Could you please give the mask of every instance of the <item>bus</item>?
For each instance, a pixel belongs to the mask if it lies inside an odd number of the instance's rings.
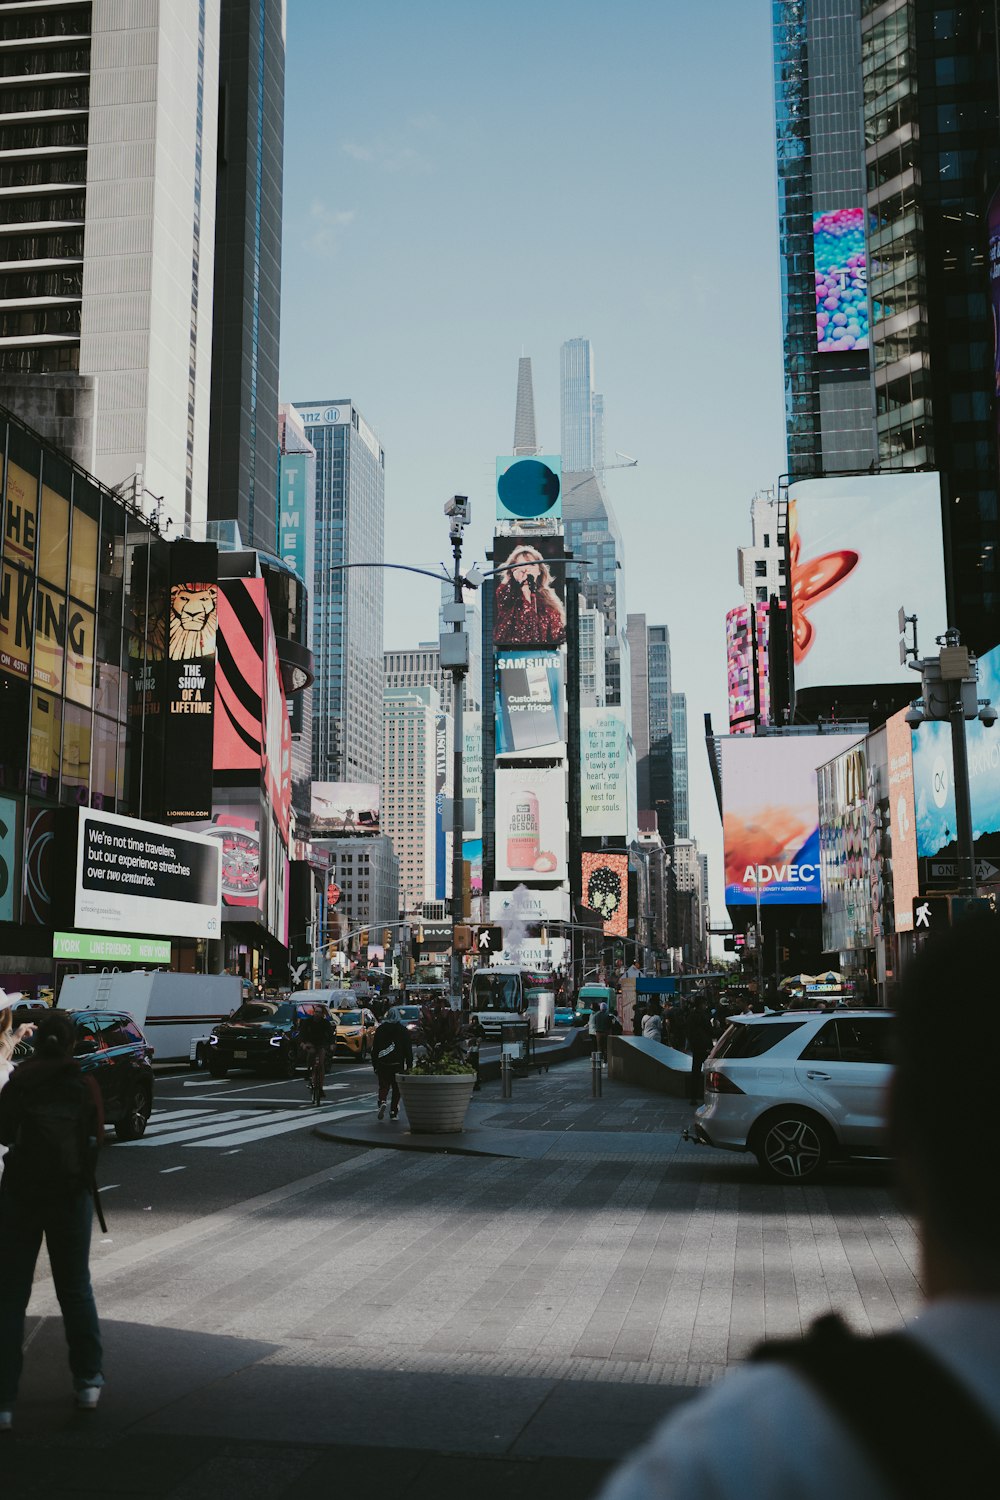
[[[471,1013],[479,1022],[484,1032],[498,1035],[502,1022],[526,1017],[536,1035],[547,1035],[554,1024],[555,984],[551,973],[531,970],[509,965],[499,965],[476,970],[472,979]]]

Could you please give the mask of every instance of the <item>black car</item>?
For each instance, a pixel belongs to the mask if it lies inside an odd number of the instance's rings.
[[[152,1110],[153,1086],[152,1050],[137,1024],[126,1012],[113,1011],[65,1010],[76,1026],[77,1038],[74,1055],[83,1071],[93,1076],[101,1091],[106,1125],[113,1125],[118,1140],[136,1140],[143,1136]],[[35,1017],[28,1014],[23,1018],[31,1021]]]
[[[211,1077],[222,1078],[232,1067],[276,1073],[280,1076],[290,1076],[304,1059],[298,1040],[299,1019],[306,1014],[329,1016],[328,1007],[314,1002],[257,999],[243,1003],[227,1020],[214,1027],[210,1036],[207,1063]]]

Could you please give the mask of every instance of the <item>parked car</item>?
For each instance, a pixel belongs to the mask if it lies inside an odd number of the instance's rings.
[[[297,1040],[300,1014],[330,1014],[326,1006],[298,996],[293,1000],[282,1001],[257,999],[244,1003],[225,1021],[214,1027],[210,1036],[207,1063],[210,1074],[217,1078],[224,1077],[233,1067],[274,1073],[289,1077],[306,1057]]]
[[[113,1125],[118,1140],[136,1140],[144,1134],[153,1108],[153,1051],[133,1018],[122,1011],[95,1012],[61,1007],[73,1022],[77,1033],[74,1055],[82,1070],[93,1076],[101,1090],[106,1125]],[[31,1054],[30,1042],[20,1044],[14,1054],[16,1062]],[[34,1007],[38,1019],[45,1013],[45,1006]],[[26,1013],[24,1019],[30,1021],[33,1014]]]
[[[556,1005],[553,1018],[555,1026],[575,1027],[584,1024],[589,1015],[589,1010],[585,1015],[577,1010],[571,1005],[563,1003]]]
[[[824,1011],[735,1016],[704,1064],[705,1103],[696,1111],[694,1129],[698,1139],[714,1147],[754,1153],[764,1175],[775,1182],[802,1183],[815,1179],[831,1159],[884,1156],[885,1095],[891,1073],[889,1042],[893,1016],[884,1010],[850,1010],[832,1014]]]
[[[335,1053],[348,1055],[358,1062],[364,1062],[368,1058],[377,1023],[373,1013],[367,1008],[356,1008],[335,1013],[333,1018],[336,1025]]]

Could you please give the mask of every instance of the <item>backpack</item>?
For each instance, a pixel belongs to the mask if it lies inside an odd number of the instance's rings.
[[[56,1087],[50,1085],[27,1092],[21,1107],[18,1126],[13,1146],[16,1153],[17,1173],[20,1180],[47,1192],[70,1192],[90,1185],[94,1174],[94,1166],[89,1134],[89,1088],[82,1078],[77,1080],[61,1079]]]
[[[943,1494],[971,1496],[994,1494],[1000,1465],[1000,1431],[973,1393],[916,1340],[898,1333],[870,1337],[854,1335],[835,1314],[819,1318],[803,1340],[765,1342],[753,1352],[751,1359],[782,1362],[808,1381],[850,1432],[879,1474],[888,1492],[902,1500],[940,1500]]]

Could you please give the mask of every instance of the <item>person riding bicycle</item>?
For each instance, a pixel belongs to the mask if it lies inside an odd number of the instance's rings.
[[[305,1044],[311,1048],[314,1056],[318,1054],[322,1057],[322,1062],[324,1073],[335,1042],[336,1030],[332,1017],[327,1010],[316,1007],[299,1007],[298,1012],[298,1023],[297,1034],[299,1045]]]

